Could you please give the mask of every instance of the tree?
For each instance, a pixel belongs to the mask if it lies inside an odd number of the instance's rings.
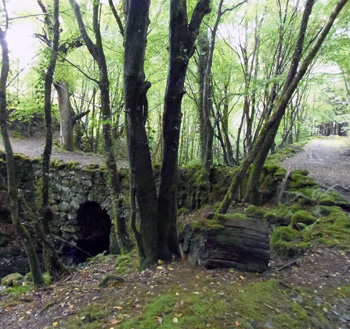
[[[164,145],[159,195],[160,235],[159,239],[162,253],[162,258],[170,259],[172,254],[180,258],[180,252],[177,239],[177,204],[176,197],[178,156],[181,122],[181,106],[182,98],[185,92],[184,89],[185,79],[190,58],[194,53],[194,46],[204,16],[210,12],[209,0],[198,0],[189,23],[187,16],[187,12],[186,1],[176,0],[172,0],[170,4],[170,26],[169,30],[170,34],[169,39],[169,69],[165,99],[163,121],[163,137]]]
[[[220,213],[226,213],[231,201],[237,198],[238,190],[240,184],[244,178],[250,165],[254,162],[253,169],[249,179],[249,200],[255,203],[258,202],[257,189],[259,185],[260,174],[267,155],[273,143],[278,130],[279,125],[287,108],[289,102],[302,78],[303,78],[325,39],[338,15],[348,1],[346,0],[340,0],[337,4],[315,40],[313,45],[305,57],[304,61],[300,65],[304,44],[305,35],[314,0],[307,0],[300,26],[297,42],[288,74],[282,90],[280,94],[276,99],[274,106],[275,111],[271,117],[265,124],[260,132],[259,137],[252,150],[244,160],[237,171],[218,211]]]
[[[101,5],[99,0],[93,2],[93,30],[96,44],[90,39],[83,21],[79,6],[75,0],[69,0],[72,7],[80,30],[81,36],[91,55],[96,62],[99,68],[99,79],[98,83],[101,99],[101,108],[103,124],[103,132],[106,156],[106,164],[108,169],[115,207],[120,196],[120,182],[117,168],[116,157],[114,153],[114,145],[111,127],[112,117],[110,105],[109,84],[108,72],[105,55],[103,48],[99,20],[99,10]],[[125,220],[118,215],[116,209],[114,209],[115,216],[117,217],[117,232],[119,239],[120,247],[128,251],[130,247],[130,243],[125,222]]]
[[[8,16],[6,8],[6,1],[3,0],[3,7],[5,14],[5,26],[0,28],[0,43],[2,51],[2,60],[0,82],[0,122],[1,132],[6,154],[6,165],[7,171],[8,189],[10,200],[10,208],[12,221],[17,233],[21,240],[28,258],[31,272],[33,277],[33,281],[36,286],[41,286],[43,283],[42,275],[37,255],[28,232],[22,224],[19,217],[18,208],[19,204],[18,199],[18,191],[17,187],[15,165],[13,152],[8,132],[7,122],[8,118],[7,103],[6,91],[7,85],[7,81],[10,67],[8,49],[6,38],[6,32],[8,28]]]
[[[45,146],[42,158],[42,204],[41,208],[42,224],[42,234],[40,234],[44,244],[44,257],[45,267],[49,272],[53,279],[57,278],[66,271],[56,252],[54,247],[51,244],[52,239],[48,238],[51,236],[50,227],[50,222],[53,218],[53,214],[50,205],[50,200],[49,196],[50,192],[49,186],[50,180],[49,176],[50,172],[50,161],[52,150],[52,141],[53,143],[52,128],[51,99],[53,78],[56,64],[59,41],[59,0],[54,0],[54,17],[53,34],[52,47],[48,66],[45,77],[45,103],[44,107],[45,115],[45,123],[46,133]]]
[[[169,260],[174,256],[179,258],[180,254],[178,243],[176,224],[177,217],[176,208],[176,197],[178,154],[181,120],[181,103],[184,92],[184,82],[189,61],[194,51],[194,43],[199,32],[200,25],[205,14],[209,12],[209,0],[199,0],[188,23],[186,1],[180,0],[172,0],[170,4],[170,26],[169,69],[165,99],[163,125],[163,140],[164,146],[159,194],[157,199],[156,187],[145,125],[148,113],[148,103],[146,94],[151,85],[145,80],[144,65],[147,31],[149,20],[149,1],[129,0],[126,6],[127,20],[125,32],[124,73],[124,93],[126,113],[129,158],[132,178],[140,216],[140,232],[136,233],[142,265],[146,267],[155,264],[158,258]]]

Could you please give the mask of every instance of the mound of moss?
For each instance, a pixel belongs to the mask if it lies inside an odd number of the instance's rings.
[[[307,211],[303,210],[298,210],[292,215],[291,220],[292,227],[296,229],[301,229],[307,226],[312,224],[318,219],[315,217]]]
[[[271,243],[271,249],[281,256],[290,257],[294,257],[302,254],[311,246],[311,242],[304,241],[302,233],[298,231],[293,229],[293,228],[289,226],[287,227],[277,227],[273,232],[271,236],[270,245]]]

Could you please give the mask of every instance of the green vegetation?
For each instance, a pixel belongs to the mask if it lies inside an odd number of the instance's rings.
[[[62,323],[60,328],[74,329],[82,326],[91,329],[97,329],[106,325],[110,321],[123,329],[154,329],[159,327],[172,329],[177,328],[184,328],[202,329],[208,327],[217,329],[226,328],[231,328],[233,323],[238,328],[266,327],[269,323],[273,328],[293,328],[325,326],[330,325],[319,307],[312,302],[312,292],[296,289],[287,288],[274,279],[246,284],[226,284],[225,289],[221,289],[219,282],[215,279],[206,278],[195,290],[181,289],[180,287],[172,286],[165,287],[154,296],[145,294],[138,302],[136,312],[132,304],[126,304],[112,298],[103,303],[91,303],[66,322]],[[348,291],[343,287],[342,292]]]

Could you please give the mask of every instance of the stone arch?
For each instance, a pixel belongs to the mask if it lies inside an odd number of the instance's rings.
[[[76,247],[78,248],[66,246],[64,251],[64,255],[69,257],[75,263],[80,263],[86,261],[87,258],[94,256],[103,252],[108,252],[110,243],[110,234],[112,225],[110,217],[105,209],[96,201],[87,201],[80,204],[77,212],[76,221],[78,229],[76,235]]]

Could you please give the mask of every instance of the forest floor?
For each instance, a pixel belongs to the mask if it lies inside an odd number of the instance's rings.
[[[272,254],[269,270],[262,274],[246,273],[230,270],[207,270],[189,265],[186,260],[168,265],[160,263],[155,269],[139,272],[136,252],[126,256],[98,256],[81,265],[78,270],[45,288],[34,290],[28,286],[15,287],[7,294],[0,286],[0,328],[17,329],[49,329],[53,328],[70,329],[80,328],[93,329],[153,329],[157,328],[170,329],[240,328],[259,329],[301,328],[340,329],[350,328],[350,254],[348,250],[340,250],[336,248],[328,248],[323,245],[315,245],[302,256],[287,260]],[[287,160],[283,165],[290,170],[301,168],[309,170],[311,176],[324,186],[340,185],[343,189],[349,187],[348,166],[349,143],[346,139],[338,138],[315,139],[305,147],[305,151]],[[28,155],[23,145],[20,152]]]
[[[305,169],[309,171],[309,176],[315,179],[319,186],[326,188],[333,188],[345,196],[350,200],[350,140],[345,137],[329,137],[325,138],[319,138],[311,140],[305,147],[303,151],[288,159],[281,164],[288,170]]]
[[[115,266],[119,259],[114,256],[98,257],[83,265],[80,270],[64,278],[45,289],[32,290],[16,295],[0,295],[0,328],[17,329],[52,328],[139,329],[172,328],[193,329],[216,328],[265,328],[269,329],[292,328],[350,328],[350,255],[336,249],[322,248],[318,247],[310,250],[302,257],[292,262],[273,259],[269,270],[261,275],[253,273],[244,273],[232,270],[208,270],[192,267],[185,262],[168,265],[160,264],[156,269],[137,272],[137,258],[136,254],[120,262],[121,266]],[[109,276],[109,283],[101,284],[101,280]]]

